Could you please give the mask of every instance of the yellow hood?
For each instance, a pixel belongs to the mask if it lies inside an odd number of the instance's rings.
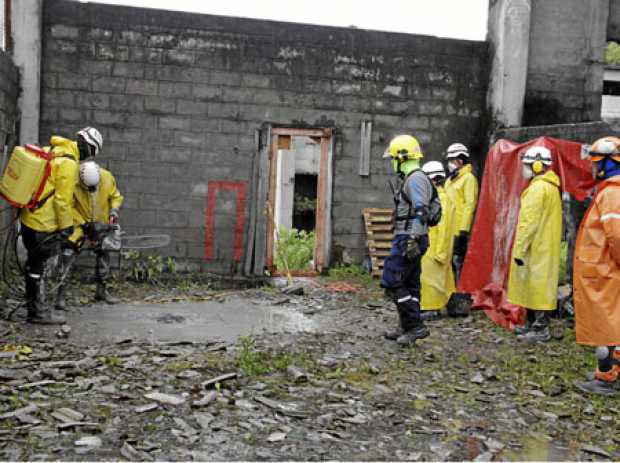
[[[52,148],[52,153],[53,157],[69,157],[73,158],[77,162],[79,162],[79,150],[76,142],[65,138],[60,136],[52,136],[50,140],[50,144]]]

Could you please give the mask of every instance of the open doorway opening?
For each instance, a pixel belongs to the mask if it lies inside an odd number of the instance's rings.
[[[325,268],[329,260],[329,246],[331,239],[331,143],[332,131],[327,129],[294,129],[274,128],[272,133],[271,176],[269,201],[273,209],[273,219],[268,222],[267,265],[270,271],[275,274],[292,274],[297,275],[316,274]]]

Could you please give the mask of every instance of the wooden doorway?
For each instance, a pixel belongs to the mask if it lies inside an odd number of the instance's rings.
[[[282,242],[282,234],[307,237],[312,234],[313,246],[311,259],[306,266],[289,270],[294,275],[311,275],[320,273],[329,266],[331,238],[332,164],[333,129],[319,129],[271,128],[271,143],[268,150],[269,158],[269,182],[266,212],[269,216],[266,222],[266,267],[273,274],[283,273],[283,269],[276,264],[283,261],[278,255],[278,247]],[[309,217],[308,209],[312,210],[313,217]]]

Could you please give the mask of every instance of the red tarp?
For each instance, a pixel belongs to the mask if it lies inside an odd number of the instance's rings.
[[[524,322],[525,310],[506,301],[506,291],[511,251],[519,210],[519,198],[527,183],[522,177],[520,155],[532,146],[545,146],[551,150],[554,161],[553,168],[560,177],[563,191],[570,193],[575,199],[583,201],[594,185],[589,161],[581,159],[582,144],[548,137],[541,137],[521,145],[507,140],[498,140],[490,150],[486,159],[481,191],[467,254],[458,287],[459,292],[471,294],[474,308],[484,309],[487,315],[499,325],[509,329]]]

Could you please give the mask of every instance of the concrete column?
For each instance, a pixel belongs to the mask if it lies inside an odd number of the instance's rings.
[[[490,45],[491,59],[491,69],[487,103],[493,119],[491,129],[498,127],[516,127],[521,125],[527,80],[531,14],[531,0],[497,0],[490,3],[488,26],[488,41]]]
[[[22,91],[18,103],[21,113],[19,143],[38,143],[39,135],[40,93],[42,41],[42,0],[19,0],[13,2],[11,15],[12,29],[13,59],[20,71],[20,85]]]

